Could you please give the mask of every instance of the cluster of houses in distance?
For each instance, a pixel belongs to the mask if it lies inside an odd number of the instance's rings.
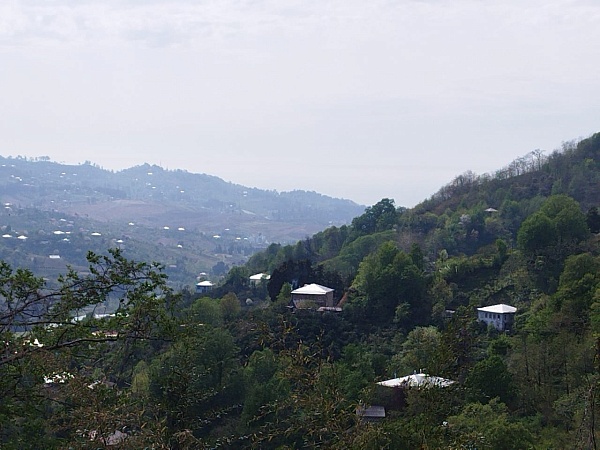
[[[347,298],[347,294],[344,294],[340,301],[336,303],[333,295],[334,289],[314,283],[310,283],[303,286],[292,291],[289,305],[291,309],[304,309],[315,310],[319,312],[341,312],[344,304]],[[515,314],[518,308],[504,304],[497,304],[489,306],[477,308],[478,315],[477,320],[495,328],[500,331],[509,331],[513,328]],[[209,292],[213,287],[213,282],[206,280],[196,283],[196,294],[203,294]],[[249,277],[250,284],[255,286],[259,283],[269,280],[270,276],[263,273],[259,273]]]
[[[407,390],[412,389],[446,388],[455,385],[455,381],[427,374],[421,369],[409,375],[376,383],[377,401],[380,405],[358,405],[356,413],[360,420],[366,422],[383,420],[386,416],[386,409],[402,409],[406,403]],[[347,293],[336,303],[334,299],[334,289],[311,282],[292,291],[289,305],[290,309],[311,310],[322,312],[341,312],[347,297]],[[500,331],[510,331],[514,323],[514,319],[517,308],[503,303],[489,306],[477,308],[477,320]],[[196,293],[200,294],[209,292],[214,284],[206,279],[196,284]],[[250,284],[254,286],[260,283],[265,282],[270,278],[268,274],[260,273],[249,277]]]

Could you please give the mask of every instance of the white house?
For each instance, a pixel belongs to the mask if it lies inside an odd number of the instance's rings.
[[[196,284],[196,293],[206,293],[212,290],[213,284],[212,282],[208,281],[202,281]]]
[[[477,308],[478,314],[478,320],[492,326],[501,331],[510,330],[514,322],[514,318],[517,308],[504,304],[495,305],[479,308]]]
[[[252,286],[256,286],[264,281],[268,281],[270,279],[270,275],[263,273],[259,273],[253,275],[249,277],[250,283]]]
[[[376,383],[379,385],[387,387],[402,388],[425,388],[438,387],[443,388],[455,383],[454,381],[435,376],[431,376],[424,373],[415,373],[415,374],[383,381]]]
[[[295,308],[309,308],[330,307],[334,307],[333,296],[334,289],[312,283],[314,284],[308,284],[291,292],[292,297],[291,300]]]

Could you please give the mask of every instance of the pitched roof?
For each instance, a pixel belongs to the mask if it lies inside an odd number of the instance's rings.
[[[264,279],[268,280],[270,279],[270,275],[263,273],[259,273],[249,277],[250,280],[254,281],[258,281]]]
[[[388,387],[446,387],[454,383],[454,381],[435,376],[431,376],[423,373],[414,374],[399,378],[396,378],[379,382],[377,384]]]
[[[319,312],[342,312],[342,308],[340,307],[320,307],[316,310]]]
[[[489,306],[487,307],[477,308],[478,311],[500,314],[511,313],[515,313],[517,310],[517,308],[504,304],[498,304],[496,305]]]
[[[291,292],[293,294],[317,295],[323,295],[328,293],[334,291],[334,289],[313,283],[314,284],[308,284]]]

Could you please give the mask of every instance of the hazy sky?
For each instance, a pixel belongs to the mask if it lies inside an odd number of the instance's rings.
[[[0,155],[50,156],[53,160],[76,164],[89,160],[106,168],[121,169],[146,162],[213,175],[252,187],[282,190],[306,189],[371,205],[384,197],[394,198],[397,205],[413,206],[465,171],[489,173],[538,148],[550,153],[564,142],[600,131],[600,2],[596,0],[567,1],[303,0],[120,0],[3,0],[0,4]]]

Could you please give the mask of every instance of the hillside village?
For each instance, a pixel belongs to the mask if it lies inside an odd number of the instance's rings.
[[[348,223],[363,208],[351,202],[306,192],[275,193],[232,184],[208,175],[166,170],[156,166],[145,165],[114,173],[88,163],[73,166],[51,162],[48,157],[30,158],[0,158],[0,203],[0,231],[3,236],[0,256],[21,267],[34,269],[36,273],[51,278],[69,265],[85,271],[87,250],[102,252],[109,248],[119,248],[134,259],[159,261],[166,266],[173,287],[193,286],[197,275],[207,271],[216,281],[230,267],[244,263],[250,256],[273,242],[286,243],[301,239],[328,225]]]
[[[5,400],[0,407],[0,443],[7,448],[222,448],[443,449],[476,448],[505,449],[593,448],[600,435],[598,424],[600,293],[600,196],[600,133],[546,155],[534,152],[492,174],[478,176],[470,172],[459,175],[430,198],[410,210],[386,197],[345,224],[329,226],[292,244],[270,243],[217,280],[206,271],[196,276],[191,289],[172,289],[166,266],[135,261],[119,248],[86,254],[87,271],[71,271],[51,284],[29,272],[4,264],[0,330],[5,347],[0,356],[0,388]],[[79,233],[84,243],[108,237],[93,228],[66,234],[79,225],[48,214],[48,229],[42,235],[50,249]],[[25,245],[33,238],[10,228],[4,245]],[[176,223],[161,232],[186,233]],[[113,313],[105,314],[106,302],[116,305]],[[72,320],[77,311],[85,311],[78,321]]]

